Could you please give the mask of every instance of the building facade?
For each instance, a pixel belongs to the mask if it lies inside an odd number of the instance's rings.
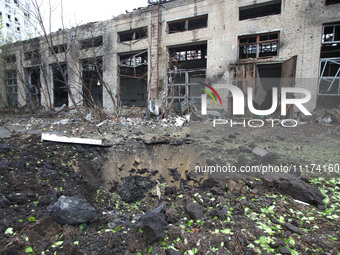
[[[148,6],[103,22],[92,23],[67,30],[57,32],[46,38],[37,38],[12,44],[2,55],[1,107],[35,105],[50,108],[66,105],[97,106],[102,107],[109,111],[115,111],[121,107],[147,107],[150,101],[164,109],[172,105],[194,104],[198,106],[202,93],[200,81],[211,85],[228,83],[236,85],[245,92],[249,86],[254,88],[254,101],[259,109],[266,109],[270,106],[273,87],[299,87],[308,89],[313,97],[305,105],[309,111],[320,105],[332,107],[340,102],[340,0],[334,0],[174,0]],[[223,94],[222,99],[228,106],[227,111],[231,112],[232,106],[229,93]],[[290,114],[294,115],[298,112],[291,109]]]
[[[31,39],[32,37],[30,10],[30,0],[0,0],[0,13],[1,27],[0,46],[8,42],[12,42]]]

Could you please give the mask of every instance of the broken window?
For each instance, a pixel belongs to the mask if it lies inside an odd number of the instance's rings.
[[[148,51],[143,51],[136,54],[132,54],[120,55],[119,69],[120,83],[120,90],[119,97],[121,106],[126,106],[133,107],[131,106],[141,107],[145,107],[147,100],[147,84],[148,62]]]
[[[322,42],[321,53],[321,58],[326,58],[339,57],[340,55],[340,23],[336,23],[338,24],[332,24],[324,25],[323,28]]]
[[[93,106],[102,107],[103,105],[103,79],[102,81],[103,74],[102,67],[103,63],[102,58],[93,58],[91,59],[86,59],[82,61],[82,72],[83,92],[84,104],[89,107],[95,107]]]
[[[68,75],[66,63],[61,63],[59,64],[53,64],[51,67],[52,72],[53,90],[53,99],[54,107],[59,107],[63,105],[63,104],[68,105],[68,83],[67,85]]]
[[[178,32],[189,31],[204,28],[206,28],[208,23],[208,15],[202,15],[204,16],[199,16],[185,19],[181,20],[168,22],[168,26],[167,29],[169,33],[176,33]]]
[[[242,59],[253,58],[270,57],[278,55],[279,43],[279,32],[275,32],[273,33],[263,34],[247,36],[243,36],[239,37],[239,58]]]
[[[26,87],[26,98],[27,102],[30,106],[35,107],[41,106],[41,97],[40,90],[41,92],[40,72],[40,67],[33,67],[25,69]]]
[[[196,50],[180,51],[175,53],[175,58],[179,61],[195,60],[199,60],[202,59],[202,50],[198,49],[200,50]]]
[[[40,60],[40,51],[37,49],[33,50],[25,52],[24,53],[24,59],[25,61],[34,60]]]
[[[6,74],[6,89],[7,99],[7,103],[9,107],[14,107],[18,106],[18,94],[17,77],[17,73],[14,69],[13,71],[7,71]]]
[[[205,44],[193,45],[181,47],[171,47],[169,48],[169,52],[171,57],[175,61],[176,67],[176,68],[181,69],[207,68],[206,67],[207,53],[207,47],[206,42]]]
[[[201,95],[203,93],[201,82],[206,82],[206,70],[191,70],[187,71],[177,70],[168,72],[167,77],[167,105],[173,105],[175,111],[180,112],[186,109],[189,105],[192,107],[196,107],[197,110],[200,109]]]
[[[135,40],[146,38],[148,36],[147,31],[147,27],[143,27],[138,29],[121,32],[119,34],[119,38],[120,42],[123,42]]]
[[[15,63],[16,61],[16,56],[14,55],[9,55],[11,56],[7,56],[6,59],[6,63],[10,64],[11,63]]]
[[[337,4],[340,3],[340,0],[325,0],[325,5]]]
[[[331,108],[339,106],[340,86],[340,23],[333,23],[331,24],[325,24],[323,27],[322,42],[320,58],[320,69],[318,87],[318,95],[317,106],[324,107],[329,107]]]
[[[267,16],[272,15],[280,14],[281,12],[281,0],[273,0],[275,1],[271,1],[264,3],[251,5],[249,6],[244,6],[239,8],[239,20],[253,19],[254,18]]]
[[[50,54],[51,56],[54,52],[54,54],[65,53],[67,50],[67,44],[63,44],[59,45],[53,46],[53,50],[50,50]]]
[[[100,36],[92,38],[84,40],[83,39],[80,43],[81,45],[81,49],[87,49],[92,48],[99,47],[103,45],[103,36]]]

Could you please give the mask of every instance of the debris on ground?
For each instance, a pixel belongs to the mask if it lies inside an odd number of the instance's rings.
[[[260,129],[238,127],[234,128],[212,128],[212,123],[191,121],[180,127],[175,126],[176,118],[169,117],[163,120],[126,117],[96,120],[95,115],[91,113],[91,122],[70,115],[64,110],[54,117],[5,116],[0,123],[13,132],[6,137],[0,139],[0,255],[28,254],[199,254],[338,254],[340,238],[340,209],[339,136],[337,124],[322,126],[310,123],[293,128],[273,127],[267,126]],[[107,141],[112,147],[42,141],[41,133],[57,132],[66,136]],[[204,173],[204,166],[216,167],[229,166],[263,171],[230,174]],[[291,170],[286,173],[268,175],[262,167],[276,167]],[[64,119],[69,119],[68,124],[53,124]]]

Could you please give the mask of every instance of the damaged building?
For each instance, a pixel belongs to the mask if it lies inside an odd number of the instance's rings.
[[[147,107],[150,101],[164,109],[172,105],[195,104],[198,108],[202,92],[200,82],[213,85],[227,83],[236,85],[244,91],[250,86],[255,89],[254,102],[258,109],[268,109],[271,105],[271,92],[273,87],[295,86],[308,89],[313,96],[305,106],[312,111],[316,106],[333,107],[339,105],[340,97],[340,0],[310,0],[304,1],[282,0],[174,0],[172,1],[150,1],[148,6],[103,22],[97,22],[53,33],[48,39],[42,37],[15,43],[4,48],[1,56],[0,107],[32,107],[38,109],[49,109],[66,105],[71,108],[76,105],[90,107],[102,107],[109,111],[114,111],[122,107]],[[221,99],[227,101],[227,111],[231,111],[232,101],[230,94],[224,94]],[[289,114],[295,117],[296,113],[292,109]]]

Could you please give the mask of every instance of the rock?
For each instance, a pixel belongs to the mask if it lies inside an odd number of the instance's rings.
[[[281,246],[279,249],[279,253],[282,254],[291,254],[290,250],[286,247],[285,246]]]
[[[82,153],[86,152],[85,151],[85,149],[80,145],[76,144],[75,147],[77,152]]]
[[[168,170],[170,171],[170,175],[172,176],[174,181],[171,182],[178,181],[180,179],[181,175],[179,171],[178,172],[177,168],[169,168]]]
[[[178,219],[176,215],[177,215],[178,211],[176,209],[172,208],[169,208],[171,209],[167,209],[165,212],[166,220],[168,223],[174,223],[178,222]]]
[[[4,198],[0,198],[0,207],[3,208],[8,207],[10,205],[10,201],[8,199]]]
[[[42,196],[39,200],[39,204],[37,205],[42,206],[47,206],[53,204],[57,202],[57,192],[55,191],[51,191],[47,194],[49,195]]]
[[[307,203],[312,205],[316,205],[320,210],[324,210],[325,208],[323,201],[324,197],[318,189],[307,183],[306,183],[298,178],[287,175],[276,175],[273,177],[267,177],[263,179],[264,183],[269,185],[269,186],[273,187],[283,194],[289,195],[296,199]]]
[[[18,204],[25,204],[29,202],[29,196],[27,194],[23,193],[13,193],[8,196],[8,197],[11,202]]]
[[[169,240],[171,241],[175,240],[180,237],[182,236],[181,231],[180,229],[173,226],[169,226],[168,232]]]
[[[262,157],[266,156],[269,152],[266,150],[259,147],[255,147],[252,151],[252,153],[258,156]]]
[[[88,222],[94,219],[95,213],[95,209],[84,199],[72,197],[61,196],[58,200],[54,205],[47,208],[48,211],[56,222],[63,225],[66,224],[70,225],[74,225]]]
[[[0,160],[0,166],[3,166],[1,165],[6,166],[8,166],[12,163],[6,160]]]
[[[165,187],[165,190],[164,195],[175,195],[177,192],[177,187],[175,186],[168,186],[170,187]]]
[[[193,171],[190,171],[190,172],[186,174],[186,177],[189,182],[191,180],[195,181],[199,181],[199,177],[201,176],[197,176],[199,175]]]
[[[178,251],[171,248],[169,249],[168,249],[164,252],[166,252],[166,255],[181,255],[182,253]]]
[[[6,151],[10,150],[10,146],[6,144],[0,144],[0,149],[2,150],[6,150]]]
[[[287,244],[285,242],[281,240],[276,240],[274,244],[270,245],[272,248],[276,249],[280,247],[284,246]]]
[[[286,223],[285,225],[288,229],[289,230],[294,233],[301,234],[302,234],[299,228],[298,228],[292,224],[290,223]]]
[[[232,134],[228,136],[228,138],[233,139],[237,138],[235,137],[237,136]]]
[[[141,228],[143,232],[143,238],[146,242],[151,243],[155,241],[160,241],[164,239],[166,235],[165,230],[165,218],[163,214],[149,212],[142,216],[142,226]]]
[[[161,205],[151,211],[151,213],[160,213],[163,209],[166,204],[166,202],[163,202]]]
[[[197,203],[195,203],[191,200],[188,200],[186,206],[186,208],[191,218],[193,218],[195,220],[202,219],[204,215],[204,207]]]
[[[248,147],[242,146],[240,146],[239,149],[240,152],[248,153],[252,153],[252,149],[251,151]]]
[[[222,195],[220,196],[224,195],[224,190],[220,189],[222,188],[217,187],[213,187],[211,190],[211,193],[214,195]]]
[[[124,201],[128,203],[133,203],[141,200],[148,191],[151,188],[155,186],[155,182],[151,181],[150,178],[136,175],[132,176],[128,177],[122,178],[122,184],[118,185],[117,190],[117,192]]]

